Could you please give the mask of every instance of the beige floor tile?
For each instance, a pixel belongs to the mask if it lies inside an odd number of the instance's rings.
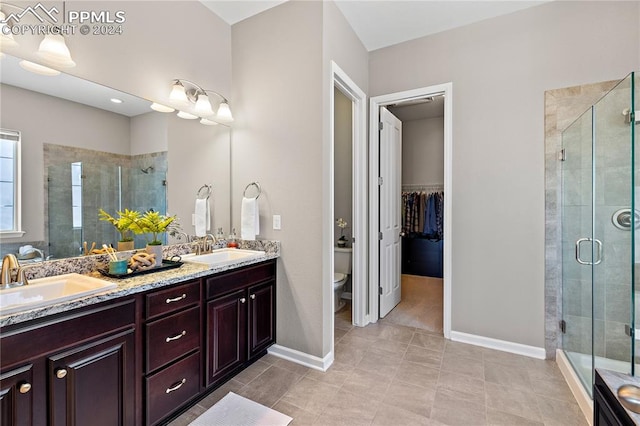
[[[441,371],[437,386],[437,392],[450,397],[460,399],[478,404],[485,405],[485,383],[483,380],[474,378],[466,375],[445,371]]]
[[[337,393],[336,398],[330,403],[316,421],[315,425],[353,425],[357,426],[362,425],[370,425],[374,418],[379,404],[375,401],[364,396],[354,394],[342,390]]]
[[[339,342],[341,339],[349,331],[337,328],[335,329],[334,330],[334,344]]]
[[[385,355],[380,355],[371,351],[367,351],[360,362],[355,366],[359,369],[374,373],[391,379],[396,373],[402,361],[402,358],[393,357]]]
[[[427,426],[431,423],[428,418],[417,414],[411,411],[408,411],[395,405],[385,403],[380,406],[373,420],[372,425],[377,426],[395,426],[399,425],[406,426]]]
[[[382,325],[382,331],[380,334],[380,338],[396,341],[408,344],[411,340],[413,336],[415,328],[401,325],[391,324]]]
[[[482,359],[475,359],[448,353],[445,349],[442,362],[442,370],[465,375],[479,379],[485,379],[485,367]]]
[[[377,401],[382,400],[391,382],[391,378],[372,372],[355,368],[345,382],[341,389],[345,391],[372,399]]]
[[[435,390],[440,372],[438,369],[404,360],[400,365],[396,373],[395,379],[407,383],[412,384],[430,389]]]
[[[389,386],[383,399],[383,402],[388,405],[394,406],[424,417],[429,417],[435,396],[435,391],[430,389],[394,380]]]
[[[532,391],[532,386],[528,373],[524,368],[509,366],[488,362],[486,362],[484,369],[485,381],[509,387],[526,391]]]
[[[319,415],[323,410],[335,397],[340,387],[330,385],[305,377],[293,385],[280,401],[287,403],[314,414]]]
[[[555,361],[551,360],[543,360],[530,358],[525,361],[525,368],[531,380],[559,380],[564,381],[564,378]]]
[[[378,339],[372,338],[362,337],[358,335],[358,333],[355,329],[346,333],[343,337],[340,342],[341,344],[346,345],[367,349],[375,343]]]
[[[402,359],[409,345],[405,343],[389,340],[382,339],[378,339],[370,346],[368,352],[384,356],[392,357],[393,358]]]
[[[483,360],[483,348],[476,346],[472,345],[448,340],[445,343],[445,350],[444,348],[445,355],[452,355],[470,358],[476,360]]]
[[[442,363],[442,351],[435,351],[428,349],[420,347],[414,346],[409,345],[404,356],[405,360],[426,365],[430,366],[434,368],[440,368]]]
[[[482,404],[476,404],[460,399],[454,398],[437,391],[431,414],[431,418],[449,426],[482,426],[487,424],[486,419],[486,407]]]
[[[489,408],[487,410],[487,424],[490,426],[544,426],[544,423],[531,420],[508,413]]]
[[[440,352],[444,351],[446,341],[443,336],[440,335],[426,334],[419,331],[416,331],[412,337],[412,340],[410,341],[410,345],[422,347],[431,350]]]
[[[345,364],[353,366],[357,365],[361,361],[365,354],[367,350],[366,348],[356,347],[346,344],[340,343],[334,346],[334,357],[335,361]]]
[[[349,332],[353,335],[357,337],[369,340],[375,340],[379,339],[384,327],[380,322],[376,322],[378,323],[369,324],[364,327],[355,327]]]
[[[247,385],[239,390],[238,394],[268,407],[272,407],[275,403],[291,389],[295,383],[302,379],[301,375],[295,373],[276,366],[270,366],[267,370]]]
[[[301,375],[305,375],[311,368],[289,361],[284,359],[279,359],[273,363],[273,366],[276,366],[292,372]]]
[[[207,410],[199,405],[195,405],[195,406],[191,408],[186,412],[179,417],[167,424],[167,426],[187,426]]]
[[[331,385],[338,386],[342,386],[355,367],[353,365],[345,364],[335,361],[326,372],[311,369],[307,372],[306,377]]]
[[[576,402],[569,402],[547,398],[537,395],[536,397],[539,408],[544,421],[545,426],[587,426],[588,424],[587,420],[578,406]]]
[[[543,419],[540,412],[535,394],[531,392],[487,382],[485,383],[486,393],[486,401],[487,407],[504,412],[508,413],[534,421],[542,421]]]
[[[526,361],[528,357],[523,356],[493,349],[483,348],[483,360],[486,362],[490,362],[505,365],[514,366],[522,368],[526,368]]]
[[[533,392],[541,396],[572,402],[576,401],[568,385],[564,380],[550,379],[545,380],[531,380],[532,388]]]
[[[235,376],[234,375],[234,380],[244,384],[247,384],[261,374],[268,368],[272,365],[268,363],[261,360],[258,360],[253,364]]]
[[[272,408],[279,412],[289,416],[293,418],[293,419],[289,426],[310,426],[314,424],[318,417],[318,415],[307,411],[283,401],[282,399]]]

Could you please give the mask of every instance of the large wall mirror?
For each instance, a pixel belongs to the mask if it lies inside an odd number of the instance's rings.
[[[69,75],[43,76],[24,70],[19,65],[20,59],[5,55],[0,61],[0,128],[19,131],[21,135],[22,154],[21,191],[23,237],[17,238],[1,238],[0,243],[1,253],[16,252],[20,246],[30,244],[44,250],[46,255],[55,258],[71,257],[83,254],[84,241],[89,245],[116,244],[119,234],[109,223],[98,221],[98,209],[102,208],[111,214],[124,209],[162,211],[179,217],[182,230],[188,234],[193,234],[192,216],[199,189],[204,185],[211,185],[211,233],[220,228],[227,233],[230,226],[230,129],[222,125],[209,126],[151,110],[149,101]],[[136,242],[136,249],[144,246],[145,240],[141,236]],[[168,243],[176,241],[169,237]]]

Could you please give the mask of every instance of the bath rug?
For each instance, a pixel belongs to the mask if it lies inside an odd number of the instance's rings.
[[[287,426],[292,420],[292,418],[279,412],[231,392],[230,391],[227,395],[192,422],[189,424],[193,426]]]

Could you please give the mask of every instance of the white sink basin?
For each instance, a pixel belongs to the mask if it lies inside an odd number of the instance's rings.
[[[214,250],[210,253],[198,255],[192,254],[182,255],[182,261],[187,262],[205,264],[212,268],[218,266],[230,264],[236,262],[265,256],[265,251],[248,250],[232,248],[225,248]]]
[[[30,280],[28,285],[7,289],[0,290],[0,316],[16,312],[50,305],[116,288],[118,284],[107,281],[75,273]]]

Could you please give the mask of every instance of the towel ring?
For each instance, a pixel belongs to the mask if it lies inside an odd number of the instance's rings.
[[[212,191],[212,185],[204,184],[204,185],[200,187],[197,193],[197,197],[200,199],[208,199]],[[200,195],[203,194],[205,195]]]
[[[260,196],[261,192],[261,187],[259,183],[260,182],[255,181],[257,182],[252,182],[246,186],[244,190],[243,195],[245,198],[249,198],[246,195],[247,191],[251,186],[255,186],[257,189],[257,195],[254,197],[252,197],[256,199]]]

